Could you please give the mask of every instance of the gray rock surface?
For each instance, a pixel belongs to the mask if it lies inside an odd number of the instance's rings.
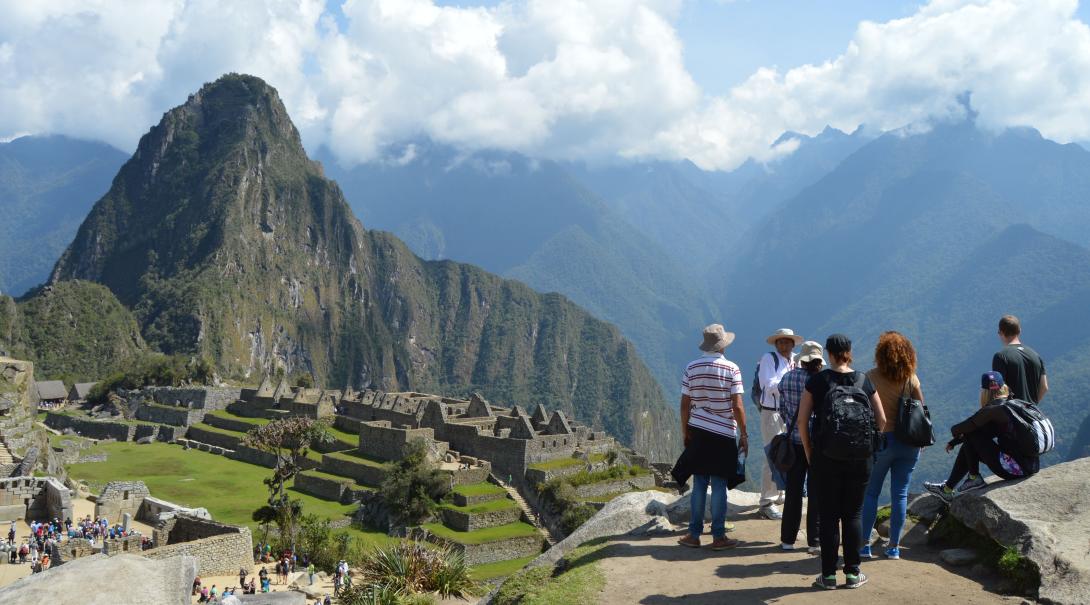
[[[112,557],[97,555],[73,561],[47,571],[24,578],[0,590],[0,603],[38,603],[54,605],[188,605],[193,581],[197,572],[197,561],[194,557],[183,556],[160,560],[151,560],[135,555],[122,554]]]
[[[1090,458],[1083,458],[1049,467],[1029,479],[991,484],[987,487],[957,497],[951,505],[951,513],[965,525],[1007,546],[1014,547],[1038,566],[1042,580],[1039,595],[1040,600],[1062,605],[1090,603],[1090,490],[1087,486],[1087,479],[1090,475]]]
[[[948,549],[940,551],[940,556],[943,561],[951,565],[958,566],[968,565],[976,562],[980,556],[974,551],[969,549],[957,548],[952,549]]]
[[[612,500],[572,534],[532,561],[528,566],[552,565],[580,545],[598,538],[625,534],[640,535],[661,535],[678,531],[688,524],[690,497],[651,490],[624,494]],[[728,514],[756,509],[759,504],[759,494],[731,490],[728,496]],[[705,511],[706,520],[710,520],[710,504]]]
[[[728,515],[752,511],[759,508],[760,495],[756,493],[731,490],[728,494]],[[690,516],[690,492],[683,496],[668,496],[673,501],[666,508],[665,514],[673,524],[687,526]],[[706,499],[704,520],[709,523],[711,519],[710,496]]]
[[[933,522],[947,507],[946,503],[940,498],[933,494],[927,493],[917,496],[910,500],[907,511],[909,515],[917,517],[928,523]]]

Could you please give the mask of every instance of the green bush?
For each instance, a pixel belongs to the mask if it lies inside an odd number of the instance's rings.
[[[1036,590],[1040,585],[1040,575],[1039,570],[1035,564],[1024,556],[1016,549],[1009,547],[1004,549],[995,564],[1000,573],[1012,581],[1018,593],[1026,593]]]
[[[422,543],[405,541],[389,548],[378,548],[365,555],[360,564],[360,584],[370,587],[377,594],[395,594],[401,597],[424,593],[437,593],[445,597],[462,597],[473,594],[478,587],[470,577],[470,569],[461,553],[448,548],[433,548]]]
[[[565,508],[561,516],[561,523],[562,531],[566,534],[570,534],[577,529],[597,512],[596,508],[588,504],[577,504]]]
[[[891,507],[885,506],[878,509],[876,517],[875,527],[890,519],[892,514]]]
[[[393,522],[405,525],[418,525],[432,516],[438,505],[450,490],[449,481],[427,457],[427,444],[422,440],[414,440],[410,444],[403,458],[389,466],[380,490],[381,495]]]
[[[433,605],[437,602],[432,595],[424,594],[404,595],[393,589],[386,587],[374,585],[367,585],[363,586],[350,586],[342,589],[338,596],[338,603],[345,605]]]

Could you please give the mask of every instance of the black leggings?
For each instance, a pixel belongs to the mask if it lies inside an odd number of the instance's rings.
[[[861,461],[836,461],[827,459],[817,454],[813,460],[820,510],[820,539],[822,576],[833,576],[837,570],[838,550],[843,536],[844,573],[858,575],[860,566],[860,549],[862,545],[861,524],[860,520],[865,490],[868,483],[872,464],[871,458]]]
[[[1003,451],[994,439],[993,435],[983,429],[965,434],[956,459],[946,485],[953,489],[967,474],[980,475],[980,463],[982,462],[996,475],[1006,480],[1019,478],[1003,468],[999,461],[1000,455]]]
[[[808,511],[806,519],[806,537],[808,546],[816,546],[819,542],[819,505],[814,474],[810,473],[803,446],[799,444],[794,444],[796,455],[795,465],[787,472],[787,481],[781,528],[781,542],[787,544],[795,544],[801,524],[802,512],[803,484],[806,484]]]

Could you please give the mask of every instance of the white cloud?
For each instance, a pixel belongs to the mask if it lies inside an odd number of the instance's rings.
[[[1076,0],[934,0],[909,17],[884,23],[861,23],[843,54],[830,62],[786,70],[762,69],[722,97],[705,96],[684,68],[682,43],[673,27],[681,0],[511,0],[494,8],[437,6],[430,0],[346,0],[341,8],[347,25],[342,32],[322,0],[217,1],[213,0],[0,2],[0,137],[20,132],[52,132],[102,139],[129,150],[166,109],[228,70],[257,74],[278,88],[310,149],[326,143],[346,162],[367,161],[394,144],[423,135],[465,148],[499,147],[544,157],[633,157],[688,158],[707,168],[731,168],[750,156],[765,159],[792,152],[793,145],[770,146],[785,129],[813,134],[829,124],[849,131],[862,123],[879,130],[960,116],[959,95],[969,91],[981,124],[992,127],[1030,124],[1057,141],[1090,139],[1090,29],[1075,18]]]

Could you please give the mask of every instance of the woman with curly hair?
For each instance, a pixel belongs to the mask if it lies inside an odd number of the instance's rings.
[[[904,395],[923,401],[920,381],[916,375],[917,359],[913,345],[905,336],[895,331],[887,331],[880,336],[875,351],[875,367],[867,375],[878,391],[885,413],[885,422],[882,429],[884,446],[880,447],[865,493],[861,522],[861,527],[864,534],[864,544],[860,552],[861,558],[874,558],[868,536],[876,521],[879,497],[888,475],[890,479],[891,510],[889,540],[885,555],[891,559],[900,559],[899,541],[906,516],[908,489],[912,474],[920,456],[921,448],[902,443],[895,436],[899,402]]]

